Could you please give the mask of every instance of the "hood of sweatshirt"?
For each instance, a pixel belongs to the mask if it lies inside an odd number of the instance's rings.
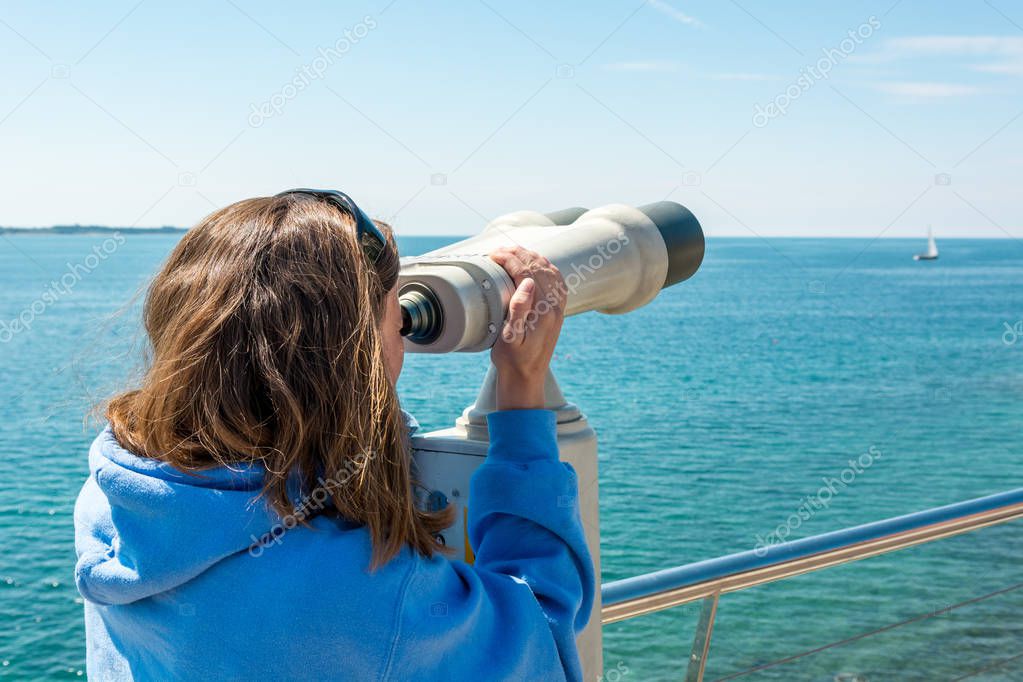
[[[184,473],[165,463],[139,457],[120,446],[108,426],[93,442],[89,455],[90,476],[79,496],[74,510],[77,559],[75,578],[80,593],[91,602],[108,605],[130,603],[179,586],[230,555],[249,549],[280,520],[260,497],[263,479],[263,467],[256,465],[211,469],[195,474]]]
[[[78,497],[75,508],[76,584],[81,595],[93,603],[105,605],[126,604],[179,587],[227,557],[258,545],[268,534],[282,532],[282,518],[260,498],[265,470],[259,464],[215,468],[196,473],[185,473],[168,464],[136,455],[120,446],[109,426],[96,437],[89,451],[90,475]],[[402,412],[410,435],[420,427],[412,415]]]
[[[89,451],[89,476],[75,505],[75,547],[78,554],[74,581],[83,597],[96,604],[125,604],[176,588],[203,573],[219,561],[238,552],[246,551],[282,530],[280,517],[260,496],[263,486],[264,467],[258,464],[214,468],[188,474],[166,463],[138,456],[121,447],[108,425],[96,438]],[[413,416],[403,412],[409,436],[419,427]]]

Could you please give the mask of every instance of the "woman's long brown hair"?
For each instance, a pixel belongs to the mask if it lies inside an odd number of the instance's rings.
[[[386,374],[379,330],[386,296],[397,282],[399,260],[392,233],[384,226],[389,242],[375,267],[366,259],[356,238],[353,217],[336,207],[303,194],[243,200],[210,215],[184,235],[149,288],[143,315],[152,355],[140,386],[109,401],[106,414],[119,443],[136,454],[166,462],[188,473],[216,467],[255,463],[265,467],[263,495],[281,517],[300,514],[304,498],[329,494],[334,513],[366,526],[372,539],[374,568],[392,559],[406,544],[426,557],[440,548],[433,536],[450,523],[450,511],[431,513],[416,508],[406,428],[395,390]]]

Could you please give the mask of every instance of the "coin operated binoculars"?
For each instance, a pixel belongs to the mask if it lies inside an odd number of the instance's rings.
[[[571,208],[547,214],[523,210],[494,219],[477,235],[417,257],[402,259],[398,287],[406,351],[416,353],[475,352],[489,349],[500,335],[514,285],[507,273],[485,254],[501,246],[519,245],[544,255],[561,271],[567,292],[565,314],[569,316],[593,310],[613,314],[625,313],[651,302],[662,289],[690,278],[701,265],[705,245],[702,229],[693,214],[677,203],[664,201],[635,208],[617,203],[593,210]],[[456,523],[443,533],[443,540],[458,559],[473,561],[466,525],[470,477],[486,456],[488,441],[486,415],[496,409],[496,372],[491,365],[476,401],[448,428],[413,437],[412,444],[418,479],[428,492],[424,503],[437,509],[452,503],[456,509]],[[556,413],[559,456],[574,467],[578,477],[580,514],[599,583],[600,567],[597,448],[596,435],[579,408],[565,400],[552,374],[548,373],[545,388],[546,407]],[[598,679],[602,671],[599,584],[590,622],[578,640],[586,680]]]

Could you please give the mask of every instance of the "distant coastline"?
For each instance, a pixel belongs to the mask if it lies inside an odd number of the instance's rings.
[[[55,226],[35,228],[15,227],[0,227],[0,235],[19,234],[94,235],[101,235],[112,234],[116,232],[129,233],[133,235],[161,235],[182,233],[187,232],[186,228],[167,226],[155,228],[117,227],[82,225],[59,225]]]

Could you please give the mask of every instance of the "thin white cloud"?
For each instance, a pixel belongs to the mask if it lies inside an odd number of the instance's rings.
[[[890,94],[913,97],[937,98],[960,97],[981,94],[988,91],[975,86],[951,83],[919,82],[893,82],[877,84],[877,89]]]
[[[606,64],[602,67],[609,71],[628,72],[678,72],[682,66],[676,62],[666,61],[633,61],[631,62],[618,62]]]
[[[677,9],[663,0],[647,0],[650,6],[680,23],[698,28],[702,28],[704,25],[701,21]]]
[[[629,72],[674,73],[683,72],[692,77],[723,81],[765,81],[778,80],[777,76],[762,73],[748,72],[699,73],[677,61],[665,60],[638,60],[607,63],[601,66],[604,70],[618,72]]]
[[[1008,75],[1023,75],[1023,37],[984,35],[928,35],[894,38],[885,41],[877,52],[849,56],[849,61],[860,63],[883,63],[904,60],[940,57],[949,58],[961,58],[981,61],[968,67],[975,71]]]
[[[754,81],[765,81],[776,80],[777,76],[759,73],[719,73],[706,76],[712,80]]]
[[[1012,62],[1012,61],[983,64],[972,67],[975,71],[1008,75],[1023,75],[1023,60]]]
[[[885,48],[896,55],[918,54],[975,55],[1023,55],[1023,38],[1002,36],[964,36],[932,35],[924,36],[894,38],[886,41]]]

